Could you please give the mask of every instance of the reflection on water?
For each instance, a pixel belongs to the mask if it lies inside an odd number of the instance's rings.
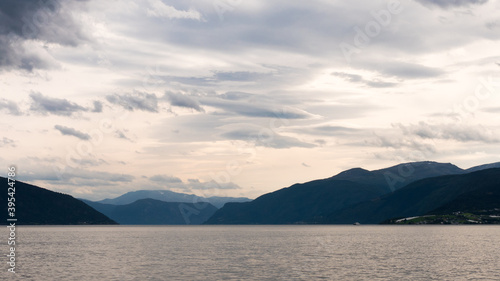
[[[22,227],[18,228],[16,277],[8,280],[238,280],[453,280],[500,280],[500,227],[496,226],[186,226],[136,227],[132,226]],[[1,277],[11,277],[5,264]]]

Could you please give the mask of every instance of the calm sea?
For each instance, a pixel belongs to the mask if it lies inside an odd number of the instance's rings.
[[[7,273],[8,265],[4,262],[1,280],[214,280],[455,280],[500,280],[500,227],[496,226],[180,226],[140,227],[121,226],[21,227],[17,229],[17,275]],[[8,253],[7,240],[3,238],[2,252]],[[4,238],[8,237],[7,231],[2,231]]]

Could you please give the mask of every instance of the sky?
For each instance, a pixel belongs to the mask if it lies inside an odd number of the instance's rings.
[[[462,168],[500,161],[500,1],[484,0],[391,0],[315,1],[207,0],[176,1],[158,0],[83,1],[31,0],[24,1],[2,0],[0,4],[0,161],[5,170],[13,164],[17,169],[17,179],[80,198],[95,200],[115,197],[132,190],[163,189],[206,196],[255,197],[293,184],[332,176],[344,170],[356,167],[374,170],[406,162],[427,160],[454,164]]]

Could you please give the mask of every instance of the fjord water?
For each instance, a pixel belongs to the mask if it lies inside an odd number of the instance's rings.
[[[17,231],[17,263],[15,276],[7,273],[7,265],[3,266],[2,280],[238,280],[500,280],[500,227],[496,226],[161,226],[157,227],[141,226],[76,226],[70,227],[20,226]]]

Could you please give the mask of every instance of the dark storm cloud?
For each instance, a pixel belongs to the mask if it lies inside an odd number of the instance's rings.
[[[425,5],[431,5],[438,6],[442,8],[456,7],[474,5],[479,4],[483,4],[489,1],[487,0],[416,0],[416,1]]]
[[[56,125],[54,128],[60,132],[61,134],[69,136],[73,136],[79,139],[84,140],[88,140],[90,139],[90,135],[87,134],[77,130],[73,128],[63,126],[59,125]]]
[[[155,94],[149,94],[140,92],[136,92],[132,94],[117,95],[119,94],[110,95],[106,96],[107,101],[113,104],[119,105],[127,110],[131,111],[138,110],[152,112],[158,112],[158,99]]]
[[[80,43],[87,40],[81,29],[75,22],[71,15],[70,9],[76,1],[67,1],[63,2],[52,0],[26,0],[22,1],[12,0],[2,0],[0,3],[0,53],[2,54],[0,58],[0,68],[18,68],[31,71],[35,68],[46,68],[50,65],[37,55],[30,54],[29,50],[24,50],[23,43],[26,40],[36,40],[70,46],[76,46]]]
[[[164,97],[172,106],[176,106],[194,109],[195,110],[199,112],[204,112],[204,109],[200,106],[199,102],[188,96],[180,93],[167,92]]]
[[[31,107],[30,105],[30,110],[42,114],[49,114],[47,113],[58,115],[66,116],[70,116],[74,113],[78,112],[87,111],[87,109],[75,103],[73,103],[65,99],[54,98],[46,97],[39,93],[31,93],[30,96],[32,100]]]

